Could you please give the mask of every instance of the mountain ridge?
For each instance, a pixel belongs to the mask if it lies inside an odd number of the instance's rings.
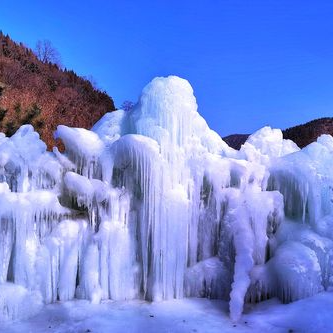
[[[282,130],[283,135],[284,139],[289,139],[293,141],[301,148],[302,148],[315,141],[316,141],[319,136],[323,134],[329,134],[333,136],[333,117],[325,117],[312,120],[303,124],[298,125]],[[242,147],[240,146],[245,143],[250,134],[232,134],[222,138],[229,146],[238,150]]]

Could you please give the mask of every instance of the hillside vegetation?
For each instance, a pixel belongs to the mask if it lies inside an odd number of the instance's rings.
[[[43,62],[38,59],[32,50],[23,45],[15,42],[8,36],[0,32],[0,130],[10,137],[23,124],[32,124],[50,149],[55,145],[53,133],[58,124],[62,124],[75,127],[91,128],[93,124],[107,112],[115,110],[114,102],[106,93],[94,88],[90,81],[77,75],[74,71],[61,68],[57,65],[47,61]]]
[[[295,142],[298,146],[302,148],[314,141],[322,134],[328,134],[333,135],[333,118],[321,118],[309,122],[304,124],[289,128],[283,131],[283,135],[285,139],[289,139]]]

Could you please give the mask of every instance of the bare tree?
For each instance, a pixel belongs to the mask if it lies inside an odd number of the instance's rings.
[[[40,40],[36,42],[35,53],[39,60],[40,60],[45,63],[49,63],[48,62],[56,64],[61,67],[61,58],[59,53],[55,47],[52,44],[50,40]]]
[[[99,89],[98,84],[96,80],[92,75],[87,75],[89,76],[82,76],[82,78],[90,82],[92,86],[95,90],[100,90],[100,87]]]
[[[127,100],[125,100],[122,104],[120,108],[121,109],[125,111],[129,111],[133,108],[135,104],[131,101]]]

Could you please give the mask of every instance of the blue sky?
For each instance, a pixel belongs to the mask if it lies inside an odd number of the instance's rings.
[[[315,118],[333,115],[333,1],[283,0],[227,0],[191,0],[148,1],[132,0],[104,1],[95,0],[77,1],[23,1],[17,0],[0,3],[0,28],[14,39],[33,47],[38,39],[49,39],[60,52],[64,66],[73,69],[80,75],[92,75],[100,87],[111,95],[118,107],[126,99],[136,101],[144,85],[156,76],[177,75],[188,79],[193,86],[201,114],[205,117],[210,127],[222,135],[234,133],[250,133],[263,126],[286,128]]]

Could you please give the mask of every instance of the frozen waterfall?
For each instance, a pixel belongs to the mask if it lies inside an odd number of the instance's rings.
[[[325,135],[301,151],[293,142],[283,139],[281,131],[266,127],[252,135],[239,151],[233,150],[210,128],[199,114],[191,86],[186,80],[172,76],[155,79],[145,87],[136,106],[129,113],[119,110],[105,115],[91,130],[59,126],[55,134],[65,144],[65,152],[61,153],[55,148],[51,154],[30,125],[24,125],[11,137],[0,136],[0,320],[16,319],[25,307],[25,315],[38,311],[43,303],[83,298],[96,303],[106,299],[125,300],[138,298],[152,301],[188,297],[222,298],[229,301],[231,319],[238,320],[242,314],[244,302],[258,302],[274,296],[287,303],[333,287],[333,137]]]

